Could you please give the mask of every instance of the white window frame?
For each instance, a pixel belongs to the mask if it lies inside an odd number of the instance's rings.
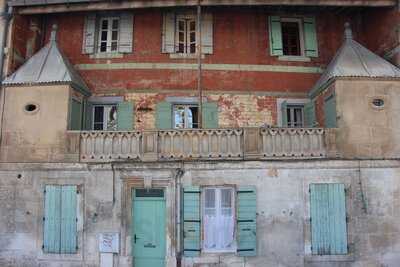
[[[283,54],[283,57],[294,57],[292,58],[301,57],[305,57],[305,45],[304,34],[303,23],[303,19],[299,18],[292,18],[284,17],[282,18],[281,19],[281,23],[284,22],[295,22],[298,24],[299,28],[299,35],[300,41],[299,39],[300,47],[300,55],[296,56],[292,55],[287,55]],[[282,35],[282,46],[283,44],[283,33]]]
[[[115,107],[117,110],[117,104],[93,104],[92,109],[92,130],[96,129],[95,128],[95,108],[98,107],[102,107],[104,108],[103,115],[103,129],[101,130],[96,130],[99,131],[106,131],[107,129],[106,127],[108,119],[108,115],[107,117],[108,112],[105,112],[106,108],[111,108],[115,106]],[[118,109],[117,111],[116,109],[117,115],[118,117]]]
[[[199,123],[197,121],[197,128],[193,127],[189,127],[188,115],[188,111],[190,107],[197,107],[199,113],[199,106],[196,104],[184,104],[176,103],[172,105],[172,110],[173,124],[173,128],[176,129],[197,129],[199,125],[198,125]],[[175,127],[176,125],[175,115],[175,111],[176,107],[183,107],[185,108],[184,115],[184,122],[185,124],[183,128],[179,128]],[[198,118],[197,119],[198,121]]]
[[[306,106],[304,105],[310,102],[310,99],[306,99],[282,98],[278,98],[277,101],[277,121],[278,127],[283,127],[282,107],[283,102],[286,102],[287,105],[299,105]],[[303,126],[304,124],[304,108],[303,110]]]
[[[178,14],[176,17],[175,30],[175,52],[176,54],[185,55],[196,55],[197,53],[198,34],[197,31],[197,17],[194,15],[182,14]],[[185,21],[184,40],[184,52],[178,52],[180,40],[179,39],[179,22],[181,21],[183,20]],[[195,48],[195,52],[193,53],[190,52],[190,44],[191,46],[190,38],[190,34],[191,32],[189,28],[188,21],[193,21],[195,24],[195,43],[194,41]]]
[[[208,253],[230,253],[235,252],[237,251],[236,230],[236,192],[235,187],[231,186],[207,186],[202,188],[201,207],[201,213],[202,217],[201,224],[202,233],[201,247],[203,252]],[[231,248],[229,249],[210,249],[205,247],[205,239],[204,241],[205,235],[204,236],[205,227],[204,223],[205,209],[205,190],[207,189],[215,189],[220,191],[222,189],[230,189],[232,192],[231,200],[232,206],[231,208],[232,210],[233,230],[233,244]],[[220,203],[218,204],[221,205],[221,193],[215,194],[216,198],[216,203]],[[216,212],[218,212],[221,208],[216,208]],[[219,202],[217,200],[218,198]],[[216,196],[218,195],[219,197]]]
[[[117,53],[118,51],[119,42],[121,26],[120,22],[120,18],[117,16],[112,16],[108,17],[102,17],[99,19],[99,23],[97,28],[98,44],[97,53],[103,54],[104,53]],[[102,29],[102,25],[103,21],[108,21],[107,37],[106,46],[106,51],[101,51],[101,45],[102,41],[101,39],[101,35],[104,30]],[[115,50],[111,50],[113,41],[115,42],[115,41],[116,40],[112,40],[112,34],[113,30],[112,25],[113,20],[118,20],[118,26],[117,31],[118,33],[117,38],[116,43],[117,42]]]
[[[292,109],[293,111],[292,113],[291,111],[291,117],[294,117],[294,113],[294,109],[298,108],[301,109],[301,124],[300,126],[292,125],[289,123],[289,119],[288,121],[288,128],[303,128],[304,126],[304,104],[287,104],[287,109]],[[292,122],[293,125],[296,122]],[[290,118],[286,118],[288,119]]]

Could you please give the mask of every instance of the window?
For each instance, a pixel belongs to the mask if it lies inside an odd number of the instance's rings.
[[[117,130],[117,105],[94,105],[93,108],[93,129],[96,130],[106,130],[110,131]]]
[[[281,22],[282,30],[283,55],[294,56],[301,56],[303,52],[301,46],[301,35],[300,37],[301,29],[301,24],[299,20],[283,20],[282,18],[282,24]]]
[[[345,191],[344,184],[310,184],[310,206],[311,228],[311,242],[312,246],[311,250],[313,255],[342,255],[348,253],[347,242],[347,229]]]
[[[287,56],[286,58],[294,57],[298,60],[302,57],[318,57],[318,51],[317,32],[316,21],[314,17],[291,17],[269,16],[269,31],[270,51],[272,56]]]
[[[234,192],[233,188],[228,188],[222,187],[220,188],[205,188],[204,191],[203,219],[204,223],[203,225],[204,233],[203,248],[207,251],[230,251],[235,249],[234,228],[235,224],[234,217]]]
[[[287,127],[293,128],[300,127],[304,127],[304,121],[303,117],[304,111],[303,113],[304,107],[303,105],[287,105],[286,111],[287,123]]]
[[[65,254],[76,253],[77,247],[77,186],[73,185],[45,185],[45,192],[44,215],[43,219],[44,223],[43,247],[44,253],[52,253]]]
[[[187,128],[191,129],[192,128],[198,128],[198,106],[196,105],[174,105],[173,108],[173,113],[174,121],[173,128],[180,129]]]
[[[177,53],[189,54],[193,54],[196,53],[196,23],[197,23],[194,16],[177,16],[177,22],[176,29],[177,33],[176,35]]]
[[[117,17],[109,17],[107,18],[101,18],[100,20],[99,35],[99,42],[98,49],[99,47],[99,52],[116,52],[118,48],[119,32],[119,18]]]

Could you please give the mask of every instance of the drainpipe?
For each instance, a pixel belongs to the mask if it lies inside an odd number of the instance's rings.
[[[182,257],[181,236],[181,183],[181,177],[183,176],[184,172],[183,162],[181,163],[182,167],[177,169],[174,176],[175,180],[175,210],[176,232],[175,238],[176,242],[176,261],[180,263]]]
[[[202,128],[203,125],[202,120],[203,122],[202,113],[202,82],[201,78],[202,72],[202,52],[201,31],[201,0],[198,0],[197,5],[197,34],[198,32],[197,41],[197,63],[198,67],[197,72],[197,86],[199,101],[198,123],[198,128]]]
[[[7,10],[8,5],[6,0],[2,0],[1,4],[0,9],[1,24],[4,26],[2,27],[0,26],[1,33],[0,36],[0,45],[1,49],[0,54],[0,67],[1,81],[3,80],[4,58],[4,51],[6,42],[6,38],[8,30],[9,21],[11,17],[11,13],[12,9],[11,7]]]

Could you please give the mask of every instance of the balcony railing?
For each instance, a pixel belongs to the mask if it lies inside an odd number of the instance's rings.
[[[258,159],[262,160],[277,159],[292,159],[323,158],[327,157],[327,143],[332,143],[327,140],[327,129],[317,128],[234,128],[230,129],[198,129],[147,131],[84,131],[79,133],[79,157],[81,162],[143,161],[166,161],[189,160],[235,160]]]

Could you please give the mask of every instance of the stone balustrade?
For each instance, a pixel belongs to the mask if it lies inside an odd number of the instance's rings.
[[[80,148],[79,155],[81,162],[143,161],[166,161],[189,160],[212,160],[285,159],[325,158],[328,154],[326,144],[327,129],[317,128],[252,128],[215,129],[202,129],[131,131],[86,131],[80,132]]]

